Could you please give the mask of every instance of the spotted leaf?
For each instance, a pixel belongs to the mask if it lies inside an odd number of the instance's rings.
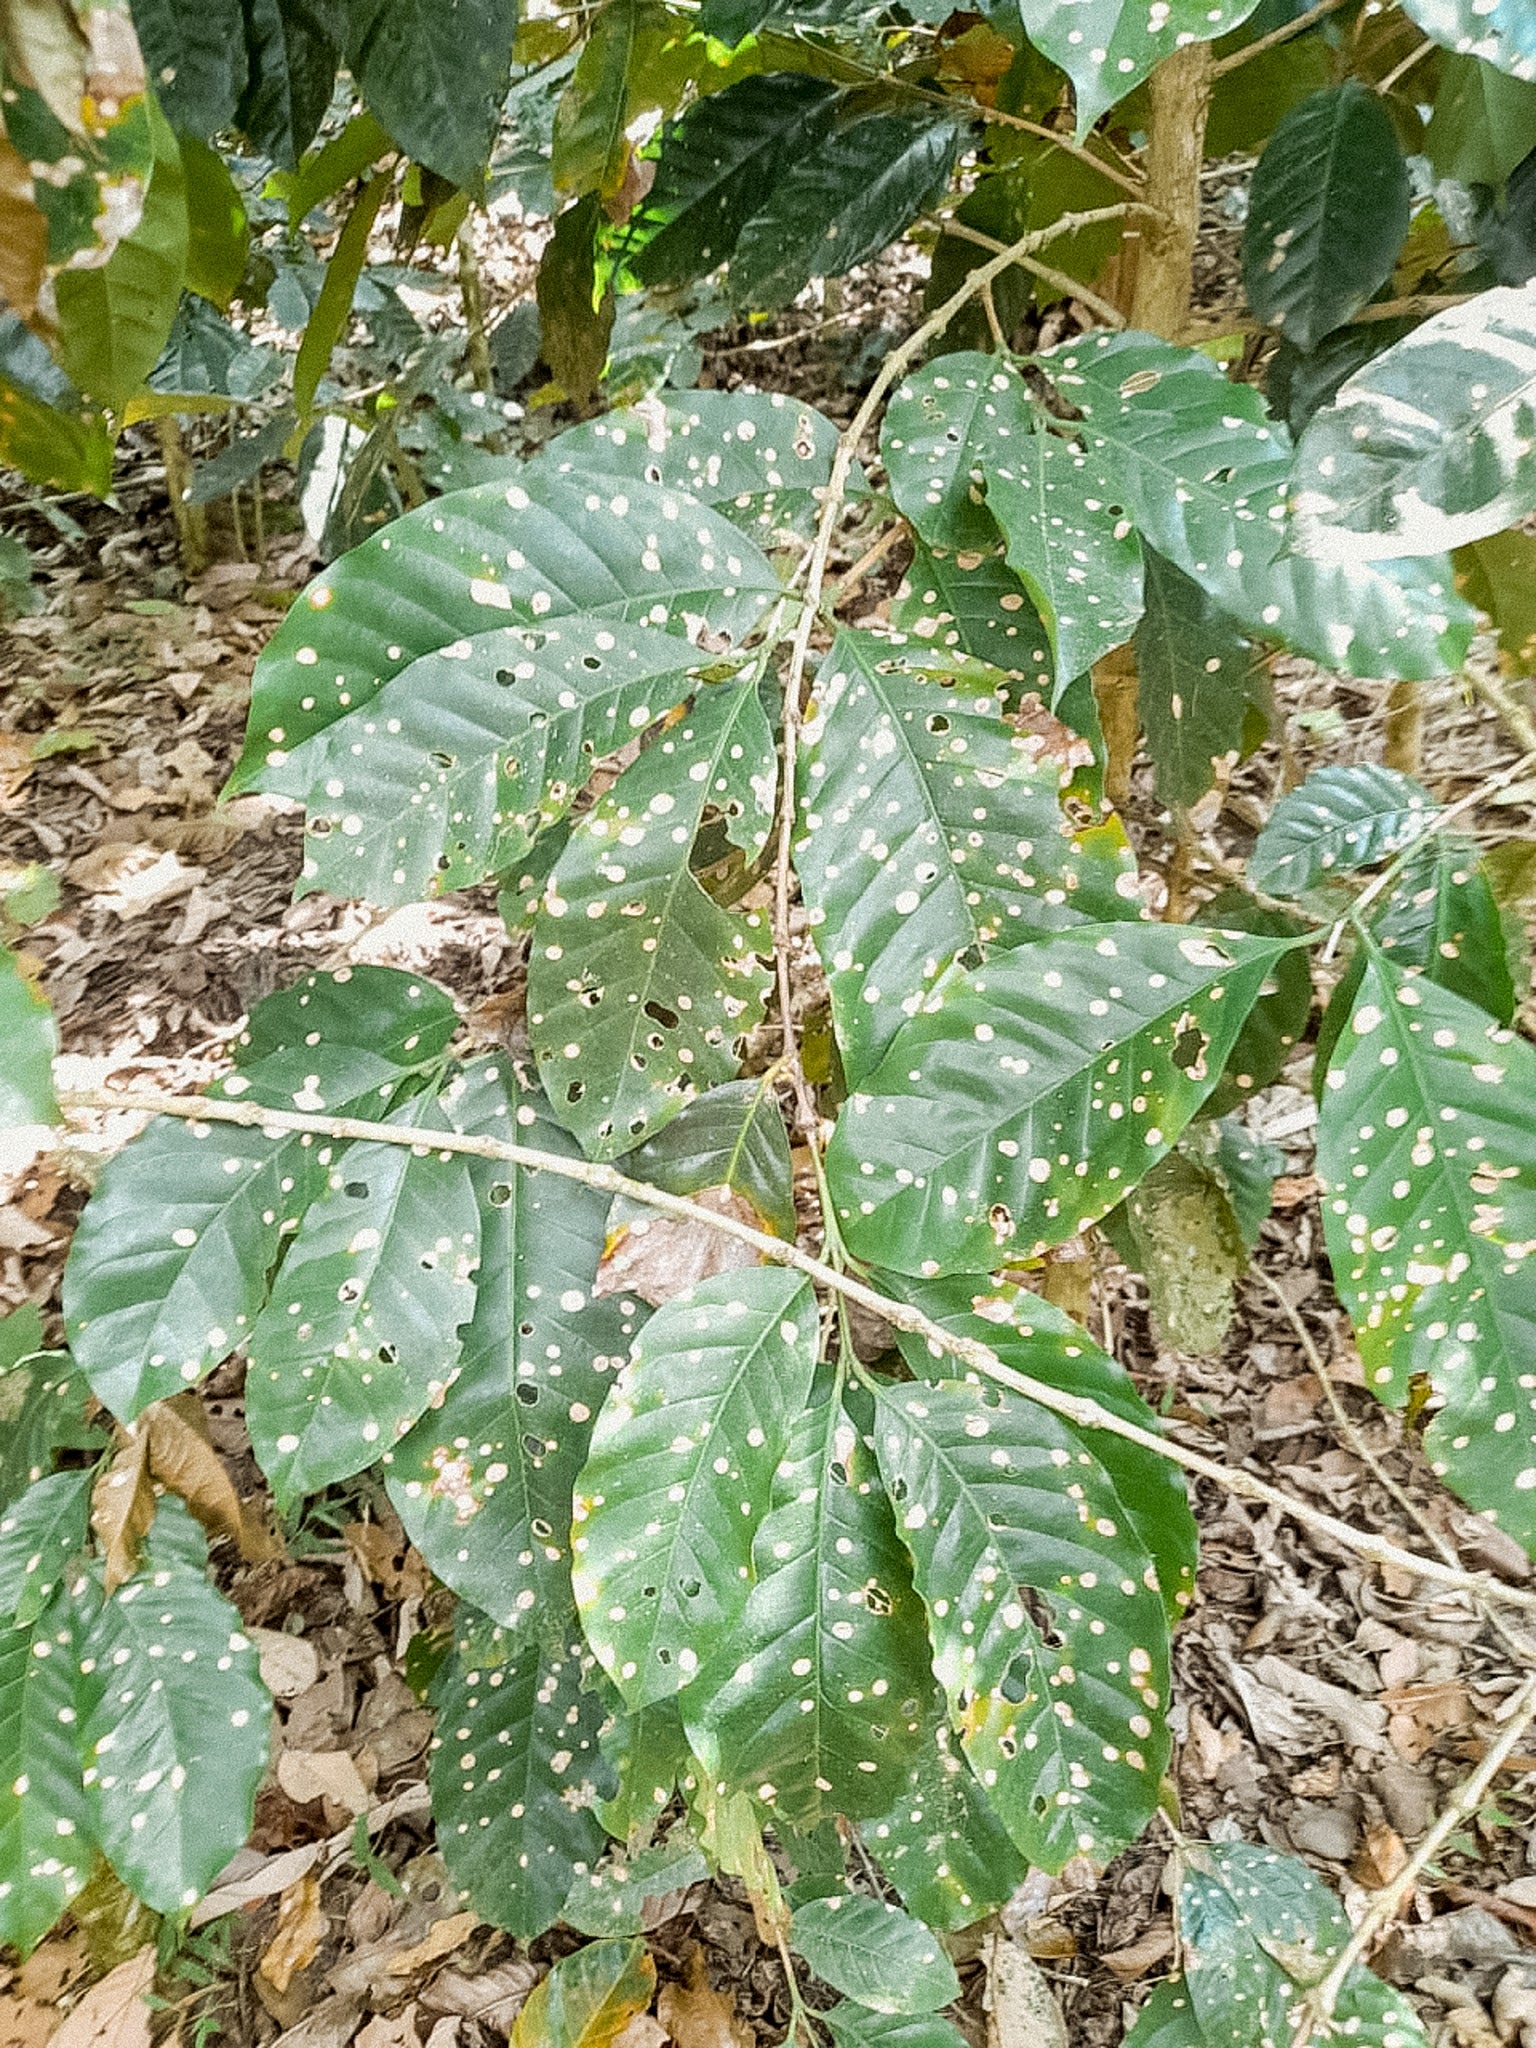
[[[1297,447],[1291,497],[1298,550],[1321,563],[1350,565],[1434,554],[1497,534],[1536,507],[1536,285],[1493,289],[1437,314],[1353,373],[1308,424]]]
[[[1101,115],[1140,85],[1164,57],[1190,42],[1213,40],[1240,26],[1253,12],[1259,0],[1219,0],[1211,8],[1196,0],[1104,0],[1019,0],[1020,17],[1030,42],[1066,73],[1073,83],[1078,140],[1083,139]]]
[[[1474,614],[1454,593],[1450,564],[1434,554],[1395,573],[1369,565],[1310,561],[1290,550],[1286,510],[1291,458],[1289,435],[1251,386],[1230,383],[1209,356],[1135,333],[1101,334],[1061,345],[1042,358],[1062,397],[1085,416],[1089,445],[1097,447],[1144,541],[1196,582],[1243,627],[1354,675],[1429,678],[1459,667],[1470,640]]]
[[[1536,22],[1524,0],[1404,0],[1404,11],[1430,37],[1445,48],[1482,59],[1508,75],[1527,81],[1536,80]]]
[[[967,1756],[993,1809],[1020,1850],[1038,1867],[1059,1869],[1077,1852],[1104,1863],[1138,1835],[1153,1811],[1170,1744],[1163,1715],[1169,1698],[1168,1628],[1155,1570],[1104,1467],[1069,1424],[997,1387],[942,1381],[881,1390],[875,1429],[877,1453],[928,1612],[937,1674]]]
[[[162,1119],[107,1163],[75,1235],[64,1279],[64,1307],[70,1343],[98,1398],[124,1421],[192,1384],[252,1334],[279,1253],[326,1182],[327,1164],[313,1138],[273,1130]],[[288,1110],[377,1119],[440,1056],[457,1021],[444,992],[397,970],[365,967],[310,977],[256,1005],[236,1053],[240,1066],[209,1093]]]
[[[948,1931],[966,1927],[1005,1904],[1027,1873],[1027,1865],[994,1814],[962,1753],[954,1742],[940,1702],[926,1721],[920,1748],[903,1789],[886,1810],[861,1828],[863,1838],[910,1913],[931,1927]]]
[[[932,2013],[913,2015],[889,2015],[876,2013],[864,2006],[846,2000],[817,2014],[818,2020],[829,2030],[835,2048],[963,2048],[965,2038],[952,2023]]]
[[[882,430],[881,449],[896,504],[929,546],[953,550],[990,549],[999,533],[984,498],[985,477],[993,459],[1035,431],[1034,408],[1019,373],[996,358],[971,351],[941,357],[902,381],[889,401]]]
[[[707,1880],[710,1874],[705,1858],[682,1830],[667,1841],[628,1857],[619,1851],[576,1879],[560,1913],[565,1923],[594,1938],[641,1934],[645,1927],[648,1907],[657,1899]]]
[[[639,1938],[624,1942],[610,1941],[591,1943],[562,1958],[532,1992],[519,2013],[511,2036],[512,2048],[609,2048],[633,2018],[645,2012],[655,1992],[656,1966]]]
[[[1131,637],[1143,610],[1142,546],[1109,478],[1102,452],[1090,438],[1083,447],[1044,430],[1014,437],[986,469],[986,501],[1006,536],[1008,564],[1019,574],[1047,628],[1055,654],[1055,686],[1060,688]]]
[[[6,1071],[0,1079],[0,1125],[11,1127],[59,1120],[52,1082],[52,1061],[58,1041],[51,1009],[35,982],[22,972],[16,955],[0,946],[0,1040],[6,1045]]]
[[[845,1240],[856,1256],[896,1271],[928,1276],[990,1269],[1008,1252],[1029,1257],[1075,1234],[1114,1205],[1167,1150],[1215,1085],[1240,1026],[1287,942],[1173,926],[1083,926],[997,956],[972,974],[953,971],[893,1039],[882,1061],[845,1103],[826,1158],[829,1182]]]
[[[802,762],[797,868],[829,976],[837,1034],[848,1076],[857,1083],[872,1071],[958,954],[1009,945],[1084,920],[1134,915],[1135,864],[1117,818],[1096,819],[1064,797],[1070,771],[1029,732],[1002,718],[988,671],[976,680],[923,673],[900,646],[863,631],[841,633],[818,673]]]
[[[466,1330],[457,1378],[397,1444],[382,1451],[388,1489],[408,1534],[442,1581],[511,1631],[567,1637],[570,1629],[569,1532],[571,1490],[585,1457],[592,1422],[639,1320],[633,1303],[593,1298],[593,1283],[603,1243],[608,1200],[578,1183],[478,1159],[468,1169],[480,1213],[481,1249],[473,1319]],[[443,1098],[460,1129],[561,1154],[577,1151],[536,1095],[520,1089],[505,1057],[478,1062]]]
[[[94,1854],[74,1728],[78,1713],[76,1629],[82,1615],[75,1601],[62,1593],[35,1623],[0,1625],[0,1938],[27,1953],[49,1929],[90,1875]]]
[[[1383,953],[1405,970],[1421,972],[1434,982],[1484,1009],[1501,1024],[1510,1025],[1516,1013],[1517,995],[1505,925],[1476,843],[1451,831],[1438,831],[1414,847],[1394,885],[1386,893],[1372,928]]]
[[[817,1335],[815,1300],[807,1282],[782,1268],[759,1268],[710,1279],[651,1318],[601,1412],[576,1493],[573,1580],[582,1623],[599,1661],[633,1710],[680,1692],[718,1651],[740,1616],[749,1591],[754,1533],[769,1505],[773,1475],[811,1382]]]
[[[304,741],[371,702],[391,680],[450,648],[449,661],[473,661],[476,640],[513,624],[530,627],[581,613],[607,622],[703,623],[737,638],[752,625],[779,589],[771,568],[756,547],[717,514],[664,487],[638,481],[605,492],[531,466],[518,481],[482,485],[448,495],[401,517],[330,567],[297,602],[258,662],[245,750],[230,790],[263,787],[306,798],[312,789],[307,758],[289,761]]]
[[[92,1390],[75,1361],[66,1353],[25,1350],[0,1370],[0,1508],[10,1508],[32,1484],[52,1473],[57,1452],[69,1449],[99,1452],[106,1442],[100,1426],[86,1421]],[[16,1311],[0,1325],[0,1336],[11,1337],[11,1324],[26,1311]]]
[[[89,1470],[61,1472],[32,1484],[0,1519],[0,1615],[9,1616],[18,1627],[29,1627],[47,1606],[71,1562],[82,1554],[86,1545],[92,1476]]]
[[[789,1943],[818,1976],[858,2004],[888,2015],[935,2012],[959,1996],[959,1982],[936,1934],[889,1903],[858,1894],[845,1893],[809,1901],[793,1913]]]
[[[1135,635],[1139,709],[1160,801],[1188,808],[1213,786],[1217,764],[1234,761],[1241,753],[1251,709],[1255,654],[1235,623],[1184,573],[1149,550],[1145,570],[1146,610]]]
[[[774,1822],[803,1831],[832,1816],[865,1818],[883,1811],[907,1775],[923,1726],[931,1685],[926,1627],[873,1455],[841,1401],[830,1394],[798,1417],[773,1483],[772,1505],[755,1538],[753,1585],[740,1621],[682,1702],[694,1751],[714,1775],[758,1798]]]
[[[697,1092],[738,1072],[735,1043],[762,1015],[769,975],[757,955],[771,944],[761,913],[723,910],[693,876],[688,859],[706,805],[767,808],[760,793],[773,789],[772,736],[751,683],[705,689],[686,718],[665,731],[585,814],[551,873],[534,927],[528,978],[529,1031],[552,1111],[594,1157],[613,1158],[660,1129]]]
[[[181,1502],[170,1495],[161,1501],[137,1572],[99,1603],[85,1627],[77,1623],[80,1679],[78,1732],[92,1832],[118,1874],[144,1902],[160,1913],[177,1913],[194,1903],[246,1839],[266,1761],[271,1702],[259,1679],[256,1650],[242,1632],[238,1612],[208,1583],[206,1538]]]
[[[1327,1073],[1319,1133],[1318,1171],[1325,1184],[1324,1223],[1336,1284],[1355,1325],[1367,1382],[1382,1400],[1401,1408],[1420,1375],[1443,1403],[1424,1431],[1424,1447],[1437,1474],[1514,1538],[1536,1552],[1536,1402],[1526,1384],[1536,1312],[1530,1256],[1536,1249],[1536,1138],[1527,1109],[1536,1088],[1536,1051],[1464,999],[1373,954]]]
[[[354,1145],[329,1169],[248,1338],[247,1417],[254,1450],[279,1499],[288,1502],[363,1469],[411,1426],[448,1384],[461,1353],[461,1329],[475,1310],[473,1274],[480,1250],[480,1215],[463,1155],[419,1152],[404,1145],[366,1142]],[[385,1119],[405,1129],[434,1125],[441,1114],[432,1095],[416,1097]]]
[[[616,1711],[600,1731],[601,1748],[614,1773],[618,1786],[611,1797],[599,1803],[598,1812],[609,1832],[623,1841],[647,1841],[678,1786],[691,1781],[692,1759],[676,1699],[669,1697],[631,1713]]]
[[[891,624],[924,648],[975,657],[1042,693],[1047,704],[1055,699],[1050,640],[1021,579],[1008,567],[1002,547],[974,551],[931,548],[920,540],[915,542],[912,561],[890,609]]]
[[[1352,873],[1404,850],[1433,823],[1439,808],[1424,787],[1399,771],[1371,763],[1323,766],[1278,801],[1257,841],[1249,863],[1248,878],[1253,887],[1276,897],[1298,897],[1329,876]]]
[[[625,1173],[676,1195],[693,1196],[712,1188],[727,1187],[750,1202],[767,1227],[783,1238],[793,1239],[797,1229],[793,1192],[793,1169],[784,1118],[769,1077],[723,1082],[691,1100],[670,1123],[622,1161]],[[619,1220],[633,1222],[641,1205],[620,1197],[615,1204],[613,1229]]]
[[[604,1712],[595,1694],[584,1690],[580,1644],[558,1646],[552,1654],[497,1629],[472,1646],[463,1643],[442,1670],[433,1689],[439,1724],[431,1767],[432,1804],[439,1846],[451,1874],[485,1919],[527,1940],[555,1922],[577,1873],[597,1860],[607,1836],[592,1807],[610,1783],[596,1740]]]
[[[839,430],[823,414],[780,393],[699,390],[666,393],[567,429],[550,443],[539,461],[565,475],[636,478],[684,491],[767,545],[814,527],[821,494],[829,483]],[[852,496],[867,488],[855,469]]]

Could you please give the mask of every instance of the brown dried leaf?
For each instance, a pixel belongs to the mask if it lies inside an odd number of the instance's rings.
[[[8,730],[0,730],[0,806],[8,806],[20,791],[33,770],[33,752],[31,740]]]
[[[320,1881],[313,1875],[307,1873],[286,1889],[280,1897],[275,1935],[260,1959],[259,1969],[278,1992],[286,1992],[293,1977],[314,1962],[329,1928],[322,1902]]]
[[[55,2032],[49,2048],[151,2048],[151,2010],[145,2001],[155,1977],[155,1950],[151,1945],[113,1970],[86,1994]]]
[[[1070,2048],[1061,2012],[1041,1969],[1025,1949],[1004,1935],[993,1935],[986,1948],[986,1979],[983,2001],[987,2017],[987,2048]]]
[[[657,2001],[657,2017],[678,2048],[753,2048],[753,2029],[740,2017],[731,1998],[710,1986],[702,1949],[696,1943],[688,1954],[686,1983],[665,1985]]]
[[[248,1537],[240,1500],[222,1463],[207,1438],[196,1396],[152,1404],[139,1418],[138,1429],[147,1437],[149,1477],[180,1497],[211,1537],[229,1537],[247,1558]]]
[[[91,1524],[104,1558],[103,1590],[109,1595],[137,1569],[139,1548],[153,1521],[156,1504],[149,1469],[149,1435],[146,1429],[131,1428],[108,1469],[96,1482],[92,1495]]]
[[[0,136],[0,303],[7,304],[24,320],[30,320],[36,312],[38,295],[46,269],[48,242],[48,223],[34,202],[34,184],[29,164],[6,139]]]
[[[391,1977],[404,1977],[437,1961],[461,1947],[482,1923],[476,1912],[468,1911],[437,1921],[422,1940],[390,1957],[386,1966],[387,1972]]]
[[[1351,1874],[1362,1885],[1374,1890],[1384,1887],[1397,1877],[1407,1863],[1408,1855],[1405,1845],[1394,1829],[1384,1823],[1377,1823],[1368,1828],[1364,1841],[1353,1862]]]
[[[703,1224],[658,1214],[639,1218],[619,1228],[609,1240],[598,1268],[593,1291],[598,1298],[630,1292],[659,1307],[684,1295],[702,1280],[763,1263],[761,1256],[749,1246]],[[726,1186],[707,1190],[692,1198],[702,1207],[762,1230],[767,1226],[751,1203]]]
[[[1129,1984],[1146,1975],[1172,1956],[1174,1949],[1174,1935],[1171,1920],[1161,1920],[1154,1923],[1134,1942],[1102,1956],[1101,1960],[1116,1976],[1122,1984]]]
[[[370,1802],[370,1795],[352,1758],[343,1751],[322,1752],[287,1749],[278,1757],[276,1774],[281,1789],[298,1804],[305,1805],[317,1800],[328,1800],[354,1815],[365,1812]]]

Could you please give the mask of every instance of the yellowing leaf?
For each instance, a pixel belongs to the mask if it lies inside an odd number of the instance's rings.
[[[606,2048],[635,2015],[648,2008],[655,1985],[655,1966],[641,1939],[622,1942],[597,1942],[580,1949],[560,1961],[528,1997],[519,2014],[511,2038],[512,2048]]]

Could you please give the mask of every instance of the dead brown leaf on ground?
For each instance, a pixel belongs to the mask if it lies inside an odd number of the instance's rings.
[[[276,1931],[260,1960],[260,1971],[279,1992],[286,1992],[293,1977],[313,1963],[328,1932],[328,1921],[322,1902],[320,1881],[311,1874],[306,1874],[285,1890],[279,1900]]]
[[[710,1985],[704,1952],[696,1943],[688,1953],[686,1982],[664,1985],[656,2004],[657,2019],[678,2048],[753,2048],[755,2037],[752,2029],[740,2016],[730,1998]]]
[[[91,1988],[57,2028],[49,2048],[151,2048],[151,2007],[145,2002],[155,1978],[155,1950],[148,1946],[116,1968]]]

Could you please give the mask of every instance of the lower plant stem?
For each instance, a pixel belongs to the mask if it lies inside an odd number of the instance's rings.
[[[1175,340],[1187,322],[1192,292],[1192,263],[1198,227],[1205,128],[1211,92],[1213,60],[1210,44],[1196,41],[1174,51],[1153,71],[1149,84],[1148,141],[1145,160],[1146,198],[1155,215],[1143,228],[1130,321],[1135,328]]]
[[[191,503],[192,469],[179,424],[173,415],[167,414],[156,419],[156,432],[165,469],[167,490],[177,535],[182,568],[188,579],[197,577],[208,564],[206,507]]]
[[[483,286],[472,239],[472,216],[468,216],[460,226],[456,240],[458,274],[466,331],[465,356],[477,387],[491,406],[495,399],[494,371],[487,329]],[[485,447],[492,453],[505,452],[501,434],[494,432],[484,436]]]
[[[986,1343],[951,1331],[918,1310],[881,1293],[793,1244],[720,1212],[626,1176],[611,1166],[462,1132],[416,1128],[276,1109],[252,1102],[161,1095],[155,1092],[93,1090],[62,1093],[59,1101],[66,1108],[167,1115],[195,1123],[225,1123],[279,1134],[293,1132],[406,1147],[419,1153],[479,1157],[547,1173],[634,1201],[738,1239],[772,1263],[783,1265],[873,1311],[895,1327],[922,1337],[937,1355],[953,1356],[966,1367],[1082,1428],[1114,1434],[1239,1496],[1273,1507],[1319,1535],[1371,1561],[1495,1602],[1536,1611],[1536,1594],[1420,1555],[1334,1517],[1242,1470],[1231,1468],[1117,1415],[1089,1397],[1070,1394],[1010,1368]]]

